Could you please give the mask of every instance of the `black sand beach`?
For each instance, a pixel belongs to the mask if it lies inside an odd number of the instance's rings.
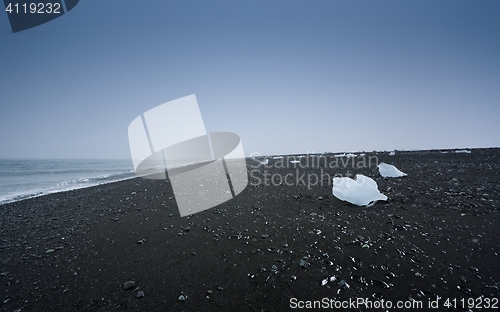
[[[313,301],[334,303],[365,298],[378,303],[390,301],[396,311],[396,301],[422,302],[424,310],[429,310],[428,303],[439,298],[437,310],[476,311],[479,304],[500,307],[500,237],[500,149],[472,149],[470,154],[434,151],[383,153],[367,153],[366,157],[377,156],[378,161],[393,164],[409,176],[401,178],[383,179],[373,163],[370,167],[312,168],[289,164],[287,168],[276,168],[274,159],[270,158],[269,168],[254,168],[258,161],[247,159],[248,171],[255,170],[246,189],[235,198],[221,205],[188,217],[180,218],[170,183],[158,180],[135,179],[30,199],[0,206],[0,306],[2,311],[281,311]],[[325,178],[322,185],[255,185],[264,170],[284,176],[288,173],[346,175],[364,174],[377,181],[379,190],[390,198],[369,207],[359,207],[339,200],[332,195],[331,179]],[[386,311],[381,309],[348,306],[347,311]],[[126,281],[135,281],[131,289],[123,289]],[[454,307],[444,308],[447,298]],[[135,298],[141,290],[145,296]]]

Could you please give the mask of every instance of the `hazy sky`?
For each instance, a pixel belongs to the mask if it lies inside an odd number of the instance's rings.
[[[0,13],[0,157],[103,158],[130,158],[127,131],[130,122],[142,113],[163,103],[195,93],[208,131],[229,131],[240,135],[247,156],[256,151],[265,154],[341,151],[483,147],[500,146],[500,1],[325,1],[219,0],[181,1],[82,0],[72,11],[46,24],[15,34],[11,32],[6,12]]]

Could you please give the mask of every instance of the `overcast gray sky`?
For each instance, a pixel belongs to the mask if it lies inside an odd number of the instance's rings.
[[[195,93],[208,131],[229,131],[240,135],[247,156],[255,152],[264,154],[448,148],[484,147],[500,146],[500,1],[257,1],[178,1],[84,0],[64,16],[32,29],[12,34],[6,12],[0,13],[0,157],[83,158],[130,158],[127,131],[129,123],[142,113],[163,103]]]

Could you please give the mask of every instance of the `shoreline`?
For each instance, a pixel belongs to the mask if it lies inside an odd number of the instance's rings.
[[[408,153],[432,153],[436,152],[443,153],[443,152],[450,153],[456,153],[456,151],[467,150],[471,151],[478,150],[499,149],[496,147],[491,147],[487,148],[467,148],[461,149],[457,148],[453,149],[442,149],[420,150],[404,150],[382,151],[378,151],[366,152],[362,151],[358,152],[341,152],[346,155],[350,153],[363,154],[362,158],[367,154],[378,157],[379,155],[387,154],[394,151],[405,154]],[[310,153],[283,155],[284,154],[268,155],[260,155],[252,157],[245,157],[247,163],[253,160],[269,158],[273,160],[279,159],[278,157],[282,157],[288,159],[299,159],[306,157],[320,157],[324,156],[344,158],[337,156],[342,153],[336,152],[330,152],[326,153]],[[29,195],[25,198],[0,202],[0,207],[6,204],[13,203],[43,196],[76,190],[102,185],[119,182],[140,177],[136,176],[132,176],[127,178],[105,182],[98,184],[78,187],[70,189],[51,191],[41,194]],[[287,164],[287,168],[296,168],[293,165]],[[339,169],[338,165],[337,167],[331,167],[328,169]],[[301,167],[302,169],[309,168],[307,164],[306,166]],[[354,157],[347,157],[353,160]],[[318,164],[316,168],[321,168]],[[120,174],[124,174],[128,172],[118,173]],[[311,163],[315,163],[313,159]],[[347,160],[344,164],[348,164]],[[301,164],[298,165],[300,168]]]
[[[380,176],[375,168],[360,168],[355,171],[377,180],[379,190],[390,198],[368,207],[359,207],[339,200],[332,195],[331,185],[320,185],[310,188],[303,184],[266,186],[256,183],[249,173],[249,185],[237,197],[215,207],[181,219],[169,180],[148,180],[137,178],[52,194],[0,205],[0,277],[1,309],[7,311],[145,311],[267,311],[290,310],[293,298],[304,303],[332,299],[339,302],[362,297],[374,300],[428,302],[440,297],[440,311],[445,298],[500,298],[500,273],[498,262],[500,240],[496,233],[500,223],[500,149],[471,149],[472,154],[401,152],[391,156],[379,153],[379,160],[394,165],[409,175],[403,178],[387,179]],[[271,173],[285,176],[292,168],[275,168],[270,158]],[[302,168],[306,174],[318,174],[322,168]],[[125,290],[123,286],[128,281],[134,281],[134,287]],[[331,170],[345,175],[345,168]],[[351,310],[376,310],[359,307]],[[135,298],[142,290],[145,297]],[[248,173],[252,169],[247,157]]]
[[[133,176],[126,178],[122,179],[109,181],[93,185],[82,186],[69,189],[68,189],[49,191],[46,192],[41,194],[25,195],[26,197],[24,198],[2,202],[0,202],[0,207],[3,205],[22,201],[27,200],[34,198],[41,197],[48,195],[66,192],[78,190],[107,184],[119,182],[131,179],[138,178],[137,176]],[[19,195],[16,197],[22,196],[24,195]]]

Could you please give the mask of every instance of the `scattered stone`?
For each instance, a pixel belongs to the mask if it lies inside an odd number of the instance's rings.
[[[137,241],[137,244],[143,244],[145,241],[145,239],[140,239],[142,240]]]
[[[135,286],[135,282],[131,280],[132,281],[129,281],[125,282],[124,287],[123,285],[123,289],[127,290],[133,288]]]
[[[350,287],[350,286],[345,280],[341,280],[340,282],[339,280],[338,286],[342,287],[340,288],[349,289]]]
[[[178,297],[178,301],[182,301],[181,302],[186,300],[187,299],[187,295],[181,295]]]
[[[304,269],[307,269],[309,267],[310,263],[302,259],[301,259],[299,263],[299,266]]]
[[[187,232],[191,230],[192,229],[188,226],[189,227],[184,228],[184,232],[185,230]]]
[[[54,250],[56,249],[48,249],[46,252],[46,254],[50,254],[56,251]]]
[[[207,290],[207,291],[208,294],[212,294],[214,292],[211,290]]]
[[[140,291],[136,294],[136,298],[141,298],[145,296],[143,295],[145,295],[143,291]]]

